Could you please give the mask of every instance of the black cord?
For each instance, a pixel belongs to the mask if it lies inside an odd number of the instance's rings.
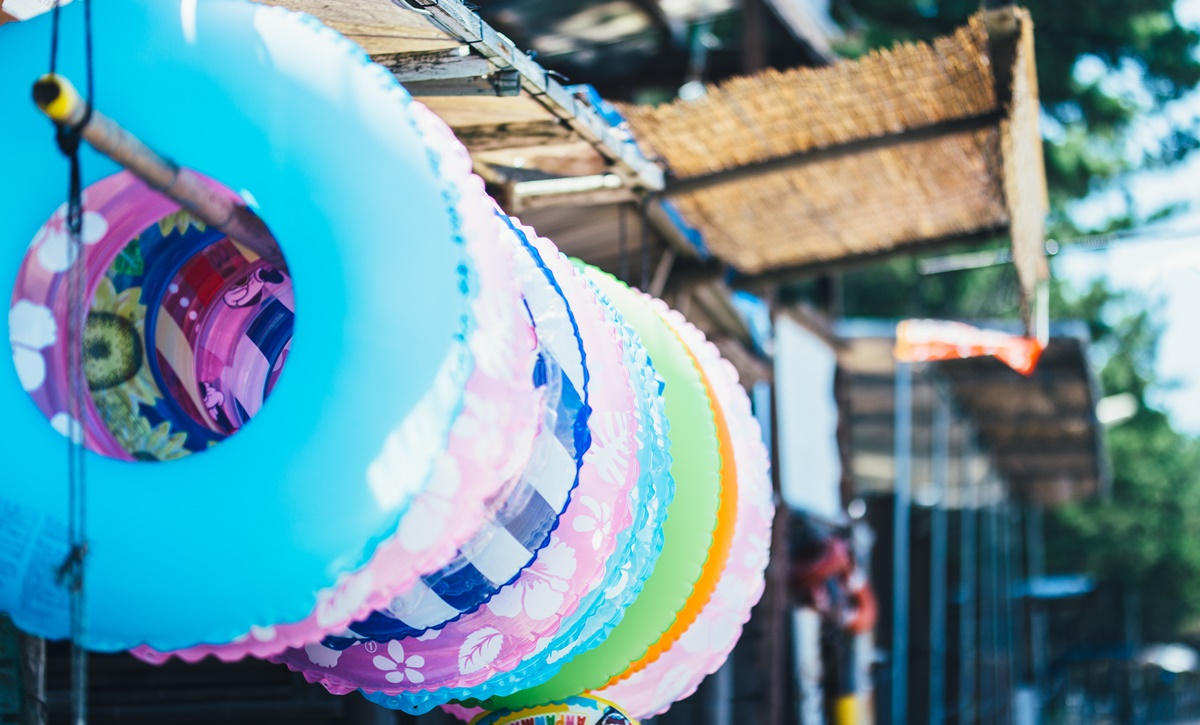
[[[52,13],[51,47],[50,51],[49,72],[55,75],[57,67],[57,59],[58,43],[60,23],[60,4],[58,0],[55,0]]]
[[[68,192],[66,222],[72,261],[67,273],[68,307],[67,351],[69,382],[67,438],[68,498],[68,554],[58,572],[60,581],[68,587],[70,595],[71,662],[72,682],[71,706],[74,725],[84,725],[87,720],[87,653],[85,647],[85,559],[87,551],[86,528],[86,456],[83,427],[85,396],[89,395],[83,365],[83,349],[88,303],[86,288],[87,253],[83,240],[82,172],[79,154],[83,130],[91,120],[94,103],[94,62],[91,0],[82,0],[85,39],[86,107],[82,121],[70,127],[58,125],[54,139],[69,163]],[[50,67],[50,74],[56,74],[61,22],[61,0],[55,0],[53,8]]]

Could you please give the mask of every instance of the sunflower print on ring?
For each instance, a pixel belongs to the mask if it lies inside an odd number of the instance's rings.
[[[83,361],[85,378],[97,412],[116,441],[136,460],[147,461],[174,460],[191,452],[184,448],[185,434],[171,432],[169,422],[154,424],[140,411],[143,405],[154,406],[163,395],[150,373],[146,355],[145,334],[146,307],[141,301],[141,286],[130,286],[118,291],[114,278],[138,277],[144,271],[136,238],[124,250],[99,284],[88,313],[83,340]]]
[[[149,355],[153,353],[146,334],[148,304],[156,304],[155,300],[146,299],[146,285],[164,250],[198,240],[188,238],[213,233],[184,212],[177,212],[151,225],[126,245],[100,281],[90,307],[84,333],[83,350],[84,374],[97,412],[116,442],[134,459],[140,461],[170,461],[206,449],[215,441],[207,432],[196,433],[195,426],[181,425],[179,416],[172,413],[149,364]]]

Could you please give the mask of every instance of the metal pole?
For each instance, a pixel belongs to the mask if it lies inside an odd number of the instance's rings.
[[[1029,606],[1031,613],[1031,653],[1033,682],[1039,710],[1044,702],[1046,683],[1046,664],[1048,660],[1048,621],[1046,613],[1038,603],[1031,600]],[[1035,504],[1028,508],[1025,523],[1026,541],[1028,560],[1028,578],[1031,582],[1044,574],[1044,556],[1043,511],[1041,507]]]
[[[1013,599],[1014,566],[1015,548],[1020,539],[1012,534],[1014,521],[1019,521],[1020,504],[1007,504],[1002,508],[1003,557],[1003,578],[1001,592],[1004,604],[1005,620],[1005,638],[1008,666],[1005,671],[1007,682],[1004,710],[1007,714],[1006,721],[1010,722],[1014,721],[1014,711],[1018,683],[1023,679],[1024,667],[1024,650],[1021,635],[1023,628],[1021,620],[1022,612],[1020,602]]]
[[[930,592],[930,704],[929,713],[931,725],[941,725],[945,716],[946,611],[947,518],[946,501],[949,472],[950,403],[948,390],[940,389],[935,397],[933,421],[933,463],[932,478],[935,502],[931,511]]]
[[[990,496],[990,491],[981,490],[981,504],[978,512],[980,529],[979,546],[977,552],[979,571],[979,697],[978,723],[991,723],[994,686],[992,659],[994,655],[993,604],[994,588],[992,578],[990,551],[993,544],[992,538],[993,524],[991,513],[986,497]],[[983,481],[983,488],[990,488],[991,474],[990,469]]]
[[[909,538],[911,495],[912,412],[913,371],[910,363],[897,361],[895,370],[894,421],[894,491],[895,497],[894,520],[893,605],[891,708],[891,725],[904,725],[907,721],[907,689],[909,602]]]
[[[1126,642],[1132,655],[1136,656],[1141,647],[1141,594],[1136,585],[1126,585],[1122,587],[1123,599],[1124,631]],[[1135,668],[1127,666],[1125,672],[1129,704],[1130,722],[1137,725],[1143,722],[1141,700],[1140,673]]]
[[[287,270],[281,251],[263,221],[244,206],[215,190],[198,174],[157,153],[109,117],[89,106],[67,79],[58,75],[48,74],[41,77],[34,86],[34,99],[39,109],[57,125],[65,129],[78,129],[83,139],[99,152],[128,170],[152,188],[166,195],[202,222],[217,229],[281,270]]]
[[[710,725],[734,725],[733,714],[734,657],[731,652],[729,657],[712,677],[712,685],[710,689],[710,702],[709,706],[711,715]]]
[[[975,717],[977,652],[976,625],[977,604],[976,585],[978,570],[976,556],[977,545],[976,514],[979,498],[978,484],[974,474],[976,451],[974,432],[969,431],[964,442],[964,461],[962,471],[963,499],[960,515],[960,572],[961,604],[959,614],[959,724],[973,723]]]
[[[790,720],[787,708],[789,694],[788,665],[788,636],[791,601],[787,578],[789,562],[788,551],[790,511],[781,499],[778,433],[778,418],[775,386],[766,383],[754,387],[755,416],[759,419],[770,458],[773,490],[776,509],[772,527],[771,554],[766,573],[766,585],[761,604],[764,613],[766,637],[763,644],[761,660],[767,673],[767,693],[764,705],[766,725],[786,725]]]
[[[1030,617],[1032,609],[1032,599],[1028,597],[1013,597],[1013,605],[1016,610],[1014,624],[1016,641],[1019,654],[1018,665],[1019,678],[1016,682],[1023,703],[1031,701],[1033,720],[1029,721],[1029,725],[1035,725],[1040,719],[1038,715],[1040,709],[1032,666],[1033,647],[1031,643],[1032,628]],[[1015,548],[1013,558],[1015,570],[1010,581],[1010,586],[1019,585],[1029,581],[1027,541],[1024,536],[1027,507],[1018,504],[1011,539]]]
[[[989,664],[990,694],[987,719],[998,724],[1004,721],[998,716],[1002,710],[1002,680],[1001,659],[1003,655],[1001,648],[1001,624],[1002,610],[1001,605],[999,544],[1000,500],[992,502],[987,514],[988,524],[987,552],[988,558],[988,592]],[[989,478],[992,489],[998,487],[995,472]]]

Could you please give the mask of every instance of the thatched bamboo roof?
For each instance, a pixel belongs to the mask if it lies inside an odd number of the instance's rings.
[[[675,179],[666,192],[685,218],[703,233],[708,250],[745,274],[791,272],[897,252],[913,251],[989,235],[1012,235],[1023,286],[1028,293],[1046,273],[1042,252],[1046,203],[1031,22],[1025,10],[1009,10],[974,16],[967,26],[930,44],[907,44],[828,67],[769,71],[709,88],[706,97],[654,107],[625,105],[621,109],[640,144],[665,162]]]

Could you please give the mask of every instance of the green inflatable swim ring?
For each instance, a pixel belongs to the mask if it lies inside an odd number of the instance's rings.
[[[670,470],[676,489],[664,526],[664,545],[653,572],[622,620],[603,643],[591,650],[579,654],[548,681],[506,697],[490,699],[485,705],[490,709],[523,709],[557,701],[599,688],[639,659],[669,629],[691,595],[707,558],[718,517],[721,463],[715,419],[702,378],[691,357],[676,334],[640,296],[617,279],[593,267],[580,265],[588,279],[608,298],[640,338],[664,384],[663,395],[673,460]]]

